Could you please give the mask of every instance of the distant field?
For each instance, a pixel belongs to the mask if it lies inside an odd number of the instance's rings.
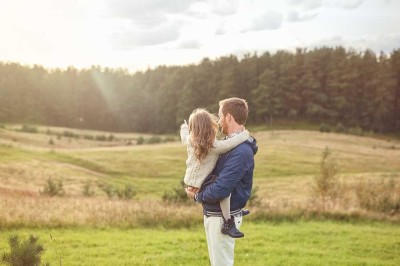
[[[32,193],[37,193],[43,186],[48,178],[62,179],[69,195],[79,195],[85,182],[90,181],[94,184],[109,183],[117,185],[132,183],[138,192],[138,198],[160,197],[166,189],[177,186],[184,173],[185,169],[186,149],[178,141],[161,144],[143,145],[127,145],[121,140],[138,138],[138,134],[113,134],[115,141],[98,141],[61,137],[62,145],[57,146],[57,139],[53,137],[56,145],[48,145],[49,136],[45,133],[47,128],[39,128],[41,133],[34,134],[0,129],[0,187],[21,190],[27,190]],[[256,156],[255,185],[259,187],[262,194],[267,194],[271,198],[283,193],[295,197],[304,195],[307,186],[316,172],[323,149],[328,146],[338,164],[340,177],[348,181],[364,178],[400,177],[400,141],[392,139],[379,139],[332,133],[322,133],[314,131],[278,130],[280,131],[261,131],[253,134],[258,141],[259,151]],[[74,132],[81,135],[107,135],[111,133],[51,128],[52,132]],[[97,194],[105,196],[103,192],[98,189]],[[300,186],[305,191],[299,191]]]
[[[244,222],[242,229],[245,233],[245,238],[236,241],[235,265],[253,265],[257,266],[272,265],[352,265],[391,265],[400,265],[400,226],[383,223],[361,223],[357,224],[326,222],[265,223]],[[188,265],[208,265],[207,246],[203,229],[200,225],[189,229],[164,229],[160,228],[148,229],[139,228],[133,229],[106,228],[100,229],[83,228],[47,229],[27,229],[0,231],[0,250],[8,250],[6,240],[9,235],[17,233],[21,236],[27,236],[33,234],[40,237],[39,241],[44,244],[46,250],[42,259],[54,265],[59,265],[61,255],[62,265]],[[55,241],[50,239],[50,234]]]

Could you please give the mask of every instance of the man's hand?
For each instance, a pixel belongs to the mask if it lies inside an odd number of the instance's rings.
[[[185,188],[186,193],[189,198],[194,199],[196,191],[191,187],[186,187],[188,188]]]

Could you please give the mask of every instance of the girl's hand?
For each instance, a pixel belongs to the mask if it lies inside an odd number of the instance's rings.
[[[195,193],[199,191],[199,188],[190,186],[186,189],[189,191]]]

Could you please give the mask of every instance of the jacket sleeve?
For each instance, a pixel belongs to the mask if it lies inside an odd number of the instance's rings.
[[[189,137],[190,137],[189,133],[188,124],[186,123],[184,123],[181,125],[180,134],[182,144],[186,144],[186,146],[189,142]]]
[[[250,136],[249,132],[245,129],[244,131],[240,133],[235,135],[232,137],[225,140],[215,140],[213,146],[214,147],[213,152],[217,154],[221,154],[225,153],[234,148],[248,139]]]
[[[237,186],[241,179],[248,170],[250,160],[248,152],[244,149],[238,149],[228,155],[223,168],[216,180],[216,181],[208,186],[202,191],[197,194],[196,197],[197,202],[202,203],[216,203],[229,196],[233,189]]]

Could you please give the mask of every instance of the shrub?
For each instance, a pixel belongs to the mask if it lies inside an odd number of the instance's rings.
[[[164,142],[174,142],[176,140],[175,137],[171,136],[168,136],[164,138]]]
[[[361,128],[357,126],[358,127],[353,127],[349,128],[348,133],[353,135],[362,136],[364,135],[364,133],[362,129],[363,128]]]
[[[335,131],[339,133],[346,133],[347,131],[346,127],[341,123],[340,122],[338,123],[337,124],[335,128]]]
[[[41,257],[45,250],[43,246],[38,243],[38,237],[30,235],[28,239],[24,240],[20,240],[19,235],[12,235],[9,238],[10,253],[3,253],[2,258],[2,262],[8,265],[15,266],[39,266],[41,262]],[[49,265],[48,263],[43,265]]]
[[[94,138],[98,141],[107,141],[107,136],[103,135],[98,135]]]
[[[136,195],[136,191],[134,190],[133,186],[129,184],[130,185],[126,185],[125,188],[120,190],[121,189],[116,190],[117,194],[120,199],[127,199],[127,200],[131,199]]]
[[[327,204],[333,203],[337,198],[339,194],[340,185],[336,175],[338,171],[337,166],[335,160],[331,156],[330,150],[326,147],[322,154],[318,172],[314,177],[314,183],[312,189],[312,196],[314,200],[315,200],[325,208]]]
[[[165,191],[162,197],[162,199],[164,202],[175,203],[186,203],[190,200],[185,191],[185,189],[186,185],[185,185],[183,180],[181,180],[178,186],[169,191]]]
[[[56,196],[63,196],[65,193],[62,180],[54,181],[52,180],[54,179],[49,178],[43,190],[44,191],[40,191],[40,194],[47,195],[51,197]]]
[[[83,192],[82,194],[87,197],[90,197],[94,195],[94,191],[92,189],[91,184],[88,180],[88,182],[86,182],[83,188]]]
[[[87,140],[94,140],[94,137],[91,135],[84,135],[83,138]]]
[[[330,132],[331,130],[330,126],[324,123],[320,124],[319,128],[320,132]]]
[[[162,138],[159,136],[153,136],[147,140],[147,143],[150,144],[157,144],[162,142]]]
[[[64,131],[63,134],[63,136],[72,138],[77,136],[72,132],[70,131]]]
[[[112,198],[115,194],[116,193],[114,188],[112,187],[114,186],[109,185],[105,185],[100,188],[107,194],[108,198]]]
[[[23,132],[32,133],[38,133],[38,129],[36,127],[28,125],[22,125],[21,129],[19,131]]]
[[[55,144],[52,138],[51,138],[48,143],[50,145],[54,145]]]
[[[400,185],[396,183],[395,178],[391,178],[388,180],[382,179],[380,183],[374,183],[370,180],[367,182],[362,181],[357,185],[356,192],[357,199],[359,204],[361,208],[368,210],[394,214],[400,212]]]
[[[113,141],[115,138],[113,134],[110,134],[107,139],[109,141]]]
[[[136,139],[136,143],[137,145],[141,145],[144,144],[145,141],[143,137],[141,136]]]
[[[5,129],[5,125],[1,124],[0,123],[0,128]]]

